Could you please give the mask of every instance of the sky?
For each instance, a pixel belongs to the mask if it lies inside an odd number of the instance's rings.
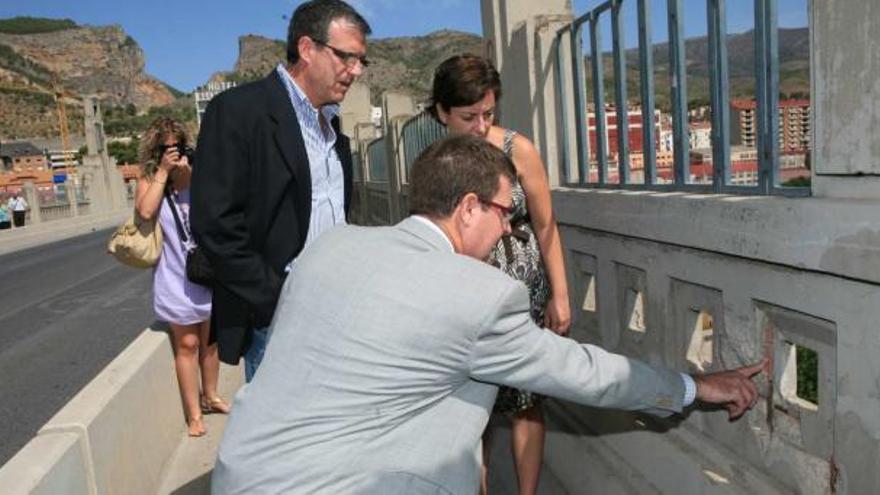
[[[23,16],[69,18],[80,24],[93,25],[119,24],[145,51],[146,72],[187,93],[205,83],[214,72],[232,69],[238,54],[238,37],[248,33],[284,40],[289,16],[301,0],[215,0],[208,2],[181,0],[128,1],[124,0],[3,0],[0,4],[0,18]],[[452,29],[481,35],[480,0],[350,0],[351,4],[360,11],[371,25],[374,38],[423,35],[441,29]],[[807,0],[779,0],[779,21],[781,28],[807,25]],[[740,8],[751,3],[744,0],[727,0],[728,32],[733,33],[750,29],[753,23],[752,8]],[[705,0],[684,0],[686,37],[705,34]],[[665,0],[652,0],[654,42],[666,39],[665,17],[666,5]],[[637,41],[635,0],[625,0],[626,44],[633,47]],[[573,0],[574,14],[580,15],[602,2],[598,0]],[[605,27],[603,49],[610,50],[610,27]]]

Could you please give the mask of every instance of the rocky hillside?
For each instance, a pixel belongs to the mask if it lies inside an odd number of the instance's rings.
[[[371,61],[371,66],[361,80],[371,88],[375,105],[383,92],[391,89],[407,93],[419,99],[427,98],[435,66],[450,56],[460,53],[482,54],[482,37],[471,34],[443,29],[425,36],[372,39],[368,41],[368,57]],[[280,62],[285,61],[285,42],[247,34],[239,39],[239,57],[232,72],[214,74],[213,80],[224,80],[247,81],[262,77]]]
[[[169,87],[144,72],[144,53],[136,41],[126,34],[120,26],[91,27],[78,25],[68,20],[24,18],[0,19],[0,108],[4,109],[0,118],[0,137],[7,138],[57,134],[58,128],[53,96],[53,87],[57,84],[66,92],[74,96],[97,93],[108,106],[134,106],[138,111],[171,104],[177,99]],[[80,119],[70,118],[70,125],[75,129],[81,125]],[[78,110],[71,107],[70,112],[76,114]]]
[[[419,37],[369,39],[368,56],[373,63],[361,80],[371,88],[375,105],[383,91],[391,89],[408,93],[419,99],[427,98],[434,68],[443,60],[456,53],[468,52],[482,54],[482,38],[471,34],[445,30]],[[783,97],[809,98],[809,41],[807,28],[779,30],[780,90]],[[263,76],[285,57],[285,42],[252,35],[239,38],[239,56],[233,71],[215,74],[212,80],[249,81]],[[729,72],[732,98],[754,98],[754,63],[753,32],[728,35]],[[688,76],[688,99],[692,106],[708,105],[708,50],[706,37],[696,37],[685,40]],[[655,75],[655,90],[657,106],[668,113],[670,105],[668,46],[664,43],[654,45]],[[634,102],[639,101],[638,50],[627,50],[627,81],[629,99]],[[606,98],[609,103],[614,102],[613,73],[611,54],[603,54]],[[585,57],[587,86],[592,86],[589,57]]]
[[[809,76],[809,28],[783,28],[778,31],[780,93],[782,98],[809,98],[810,87]],[[730,90],[731,99],[754,99],[755,89],[754,62],[754,31],[728,35],[727,42]],[[704,36],[687,39],[685,43],[685,54],[687,70],[687,91],[690,106],[705,106],[709,104],[708,39]],[[671,108],[668,43],[654,44],[655,82],[656,106],[666,112]],[[627,91],[630,101],[639,101],[640,83],[638,49],[631,49],[626,51],[627,67]],[[603,54],[606,101],[611,104],[614,100],[614,90],[612,56],[608,53]],[[585,73],[588,87],[592,87],[590,58],[586,57]]]

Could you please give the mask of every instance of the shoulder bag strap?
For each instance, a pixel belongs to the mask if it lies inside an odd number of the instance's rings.
[[[166,188],[164,192],[164,196],[169,204],[176,226],[177,231],[180,238],[182,242],[185,246],[188,244],[189,238],[186,233],[181,221],[176,204],[176,203],[170,196],[168,189]]]

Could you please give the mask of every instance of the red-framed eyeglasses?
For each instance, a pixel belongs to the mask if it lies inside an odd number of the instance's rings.
[[[514,210],[512,206],[509,207],[495,202],[493,201],[480,199],[479,201],[487,206],[496,208],[501,214],[501,218],[506,222],[510,222],[514,214]]]

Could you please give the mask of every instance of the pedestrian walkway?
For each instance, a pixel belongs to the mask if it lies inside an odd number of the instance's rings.
[[[227,416],[222,414],[210,414],[204,416],[207,433],[204,437],[193,438],[183,433],[177,449],[167,465],[164,477],[157,494],[192,495],[209,494],[211,474]],[[221,363],[220,381],[218,385],[220,394],[231,404],[235,393],[243,382],[243,366],[233,367]]]

